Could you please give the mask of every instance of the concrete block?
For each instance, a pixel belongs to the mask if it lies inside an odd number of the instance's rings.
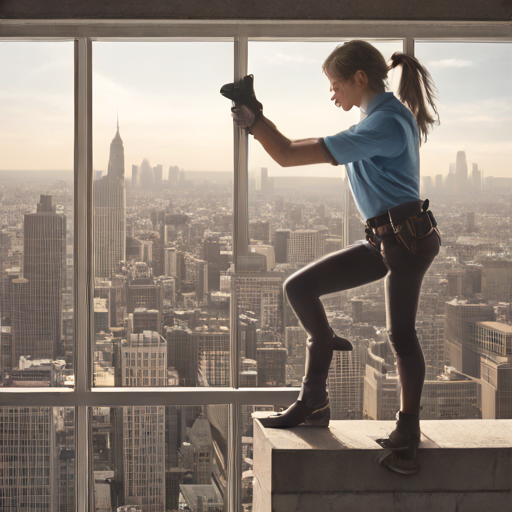
[[[481,512],[488,510],[508,512],[512,511],[512,420],[434,420],[420,422],[422,434],[419,453],[420,471],[414,475],[400,475],[375,462],[384,450],[374,440],[388,435],[396,426],[395,421],[332,421],[329,428],[300,426],[294,429],[265,429],[258,420],[254,421],[254,512],[289,512],[306,510],[351,511],[398,512],[412,510],[413,505],[416,512],[426,511]]]

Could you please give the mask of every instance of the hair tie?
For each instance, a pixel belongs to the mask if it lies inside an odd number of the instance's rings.
[[[397,66],[402,63],[403,63],[405,54],[401,52],[394,52],[391,58],[392,62],[392,66],[393,68]]]

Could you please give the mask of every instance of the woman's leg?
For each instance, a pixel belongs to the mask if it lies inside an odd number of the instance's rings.
[[[289,301],[295,313],[309,336],[314,340],[327,339],[332,333],[320,297],[328,294],[361,286],[385,277],[388,271],[379,252],[368,242],[355,244],[331,254],[309,264],[296,272],[285,281],[284,288]]]
[[[425,362],[423,354],[417,335],[415,325],[421,287],[424,275],[439,251],[439,239],[434,233],[417,244],[421,255],[411,253],[398,242],[395,237],[386,238],[383,242],[383,256],[390,271],[386,278],[385,289],[387,328],[389,339],[396,353],[398,370],[401,386],[401,411],[406,414],[418,414],[420,410],[420,405],[425,373]]]
[[[333,332],[329,325],[320,297],[327,294],[356,287],[383,278],[388,271],[379,252],[367,243],[356,244],[311,263],[288,278],[284,285],[285,290],[292,307],[309,336],[306,345],[306,355],[305,374],[298,399],[312,410],[325,405],[327,400],[326,381],[336,341],[338,350],[351,350],[352,346],[349,341],[341,338],[333,339]]]
[[[387,327],[389,339],[396,353],[398,370],[401,386],[401,411],[408,414],[414,414],[419,413],[422,392],[425,375],[425,363],[423,353],[416,333],[415,324],[421,286],[423,277],[412,277],[406,274],[392,271],[386,278],[385,288],[387,311]]]

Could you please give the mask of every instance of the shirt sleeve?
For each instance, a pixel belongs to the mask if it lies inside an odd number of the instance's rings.
[[[401,123],[394,117],[385,112],[377,112],[364,120],[358,125],[353,126],[335,135],[325,137],[324,140],[327,147],[339,164],[344,164],[370,158],[375,156],[396,157],[406,149],[407,142],[405,130]]]

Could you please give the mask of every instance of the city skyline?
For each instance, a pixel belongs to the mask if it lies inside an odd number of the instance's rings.
[[[104,171],[109,152],[102,142],[111,132],[118,110],[128,150],[126,157],[127,165],[138,164],[146,157],[152,164],[175,165],[185,169],[207,171],[232,170],[232,124],[228,102],[217,93],[221,85],[232,80],[232,53],[230,43],[94,43],[94,169]],[[470,163],[477,162],[486,175],[512,176],[512,94],[509,86],[512,66],[511,43],[439,43],[418,41],[415,54],[426,64],[439,88],[441,125],[436,127],[421,152],[423,176],[444,173],[451,161],[451,153],[465,149]],[[1,42],[0,57],[5,62],[7,79],[0,89],[0,107],[10,122],[0,124],[0,170],[40,169],[71,169],[73,160],[72,45],[65,43],[15,43]],[[336,43],[287,43],[249,42],[249,72],[255,73],[255,88],[266,114],[287,137],[294,138],[328,135],[347,128],[360,119],[356,107],[349,113],[337,111],[331,103],[327,80],[320,70],[320,64]],[[302,175],[337,176],[345,172],[327,165],[281,169],[251,140],[249,170],[268,167],[270,176]],[[20,84],[15,70],[22,63],[30,63],[37,59]],[[210,81],[205,85],[198,81],[197,65],[187,65],[186,61],[199,63]],[[379,46],[387,57],[400,46],[390,41]],[[29,141],[34,149],[31,156],[22,154],[19,149]],[[126,59],[127,55],[140,72],[134,74]],[[276,91],[272,77],[279,77],[280,89]],[[173,69],[180,73],[180,80],[173,80]],[[396,87],[396,80],[391,76],[391,85]],[[26,105],[27,92],[31,99]]]

